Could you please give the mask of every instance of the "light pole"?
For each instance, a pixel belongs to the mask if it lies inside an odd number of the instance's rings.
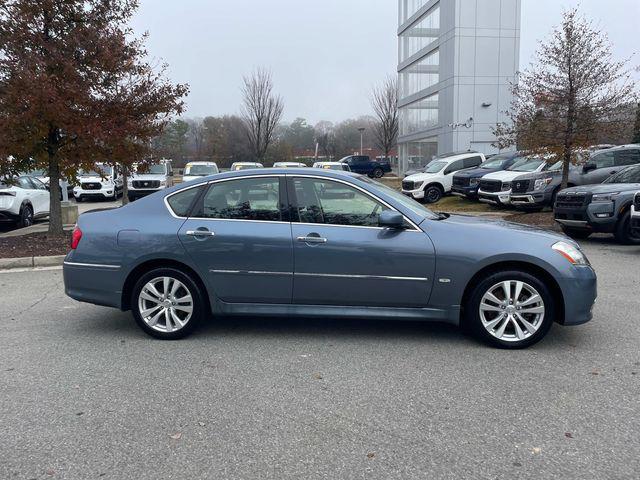
[[[367,130],[363,127],[358,128],[358,130],[360,133],[360,140],[361,138],[360,147],[360,155],[362,155],[363,151],[363,135],[365,130]]]

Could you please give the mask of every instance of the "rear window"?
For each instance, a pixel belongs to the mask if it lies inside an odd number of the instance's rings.
[[[167,201],[174,214],[179,217],[187,217],[195,199],[203,187],[197,187],[178,192],[169,197]]]

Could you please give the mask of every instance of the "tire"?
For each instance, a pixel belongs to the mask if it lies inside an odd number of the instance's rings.
[[[133,289],[130,305],[135,321],[144,332],[156,338],[166,340],[174,340],[186,337],[193,331],[206,315],[206,302],[202,292],[194,280],[188,275],[179,270],[171,268],[158,268],[145,273],[138,279]],[[165,285],[168,285],[169,294],[175,286],[174,296],[169,296],[164,301]]]
[[[562,230],[566,235],[574,239],[586,239],[593,233],[589,230],[583,229],[578,229],[569,227],[562,225]]]
[[[18,224],[18,228],[24,228],[33,225],[34,221],[34,214],[33,209],[30,204],[25,204],[20,208]]]
[[[640,245],[640,237],[632,235],[630,223],[631,221],[631,217],[630,210],[627,210],[618,221],[614,234],[616,241],[624,245]]]
[[[556,199],[558,193],[560,189],[558,187],[552,194],[552,196],[550,202],[551,211],[554,211],[555,207]]]
[[[74,197],[76,198],[76,202],[78,203],[82,203],[83,201],[83,197],[81,196],[76,196],[78,197]]]
[[[544,282],[527,272],[515,270],[492,273],[480,281],[474,287],[464,307],[463,325],[477,338],[495,347],[510,349],[519,349],[528,347],[540,341],[548,332],[555,319],[555,300]],[[518,298],[525,306],[519,306],[515,295],[519,287],[520,291]],[[508,281],[510,296],[506,296],[504,286]],[[526,304],[528,299],[534,299],[534,303]]]
[[[384,175],[384,173],[382,169],[380,168],[375,168],[372,173],[373,177],[376,178],[382,178]]]
[[[443,194],[442,190],[439,186],[435,185],[429,185],[425,188],[424,201],[427,203],[436,203],[442,198]]]

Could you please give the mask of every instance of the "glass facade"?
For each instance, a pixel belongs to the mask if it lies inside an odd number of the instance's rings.
[[[400,0],[400,24],[402,24],[406,21],[421,8],[431,0]]]
[[[438,144],[437,137],[430,137],[417,141],[404,143],[400,145],[399,150],[401,161],[400,170],[403,172],[419,169],[427,165],[438,153]]]
[[[421,50],[437,39],[439,35],[440,21],[440,10],[439,5],[436,5],[400,35],[399,40],[399,61],[402,62],[408,58]]]
[[[408,135],[432,128],[438,125],[438,93],[435,94],[402,107],[399,110],[400,136]]]
[[[419,92],[434,85],[439,82],[439,52],[436,50],[402,70],[399,74],[399,98],[402,99]]]

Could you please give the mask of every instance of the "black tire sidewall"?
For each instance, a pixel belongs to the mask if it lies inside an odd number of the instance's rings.
[[[617,224],[614,234],[615,237],[618,242],[625,245],[640,245],[640,238],[632,236],[630,227],[631,215],[629,210],[627,210],[620,219]]]
[[[180,270],[172,268],[158,268],[144,273],[136,282],[132,292],[130,303],[132,313],[137,324],[146,333],[156,338],[164,340],[175,340],[183,338],[187,336],[194,331],[194,330],[207,314],[206,309],[206,304],[203,293],[196,283],[191,277]],[[163,276],[175,278],[184,284],[189,290],[193,299],[193,311],[192,316],[186,326],[176,332],[165,333],[153,329],[146,324],[142,318],[138,309],[138,296],[144,285],[154,278]]]
[[[495,347],[509,349],[519,349],[528,347],[540,341],[548,332],[555,320],[556,303],[549,289],[544,282],[535,276],[527,272],[515,270],[499,272],[492,273],[477,283],[466,303],[463,321],[463,327],[477,338]],[[487,331],[482,324],[479,313],[479,307],[483,296],[493,285],[508,280],[519,280],[527,283],[537,290],[544,302],[545,314],[542,324],[534,335],[518,342],[508,342],[496,338]]]
[[[425,192],[424,197],[426,203],[435,203],[439,201],[442,197],[442,192],[440,188],[434,185],[430,185],[425,188]],[[438,198],[433,200],[429,198],[429,192],[434,190],[438,192]]]
[[[374,178],[381,178],[384,176],[384,172],[380,168],[376,168],[375,170],[374,168],[373,174]]]
[[[31,206],[27,204],[26,204],[21,207],[20,212],[20,216],[19,223],[20,227],[26,227],[30,226],[34,224],[33,219],[33,210]],[[27,210],[31,212],[31,219],[29,224],[27,225],[25,222],[26,218],[26,214]]]

